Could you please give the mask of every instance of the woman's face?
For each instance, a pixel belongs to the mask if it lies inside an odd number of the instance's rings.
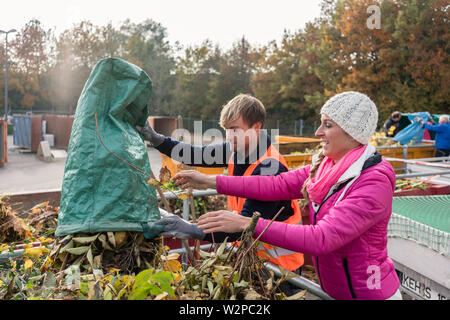
[[[354,148],[355,148],[361,144],[353,139],[347,133],[325,114],[322,114],[321,119],[321,123],[320,127],[316,131],[315,135],[320,138],[322,142],[322,146],[324,155],[330,158],[336,163],[349,151]]]

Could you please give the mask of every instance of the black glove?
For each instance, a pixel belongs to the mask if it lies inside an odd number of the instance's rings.
[[[166,236],[170,236],[181,239],[186,239],[193,238],[203,240],[205,236],[205,234],[202,230],[198,229],[197,225],[190,223],[176,215],[170,215],[172,216],[165,217],[154,223],[155,227],[158,226],[164,226],[164,231],[159,235]]]
[[[144,137],[144,139],[150,142],[152,146],[156,147],[163,143],[165,136],[161,134],[158,134],[151,126],[149,121],[147,119],[145,126],[145,127],[136,126],[136,130],[141,133]]]

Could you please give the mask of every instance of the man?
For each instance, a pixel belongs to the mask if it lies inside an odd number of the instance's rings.
[[[400,130],[400,125],[401,113],[398,111],[394,111],[389,118],[385,123],[383,127],[384,131],[385,132],[387,137],[394,137]]]
[[[266,175],[277,175],[288,170],[285,160],[272,145],[270,138],[262,128],[265,122],[266,112],[262,103],[254,97],[244,94],[240,94],[232,99],[223,107],[220,117],[220,124],[226,131],[226,142],[207,146],[196,146],[173,140],[155,132],[148,122],[144,128],[136,127],[152,145],[160,152],[176,160],[189,165],[208,167],[228,167],[228,175],[233,176]],[[292,224],[301,224],[301,213],[297,201],[261,201],[228,196],[228,203],[229,209],[245,216],[251,217],[255,211],[259,212],[262,218],[272,219],[279,210],[284,207],[276,220]],[[237,241],[242,233],[216,233],[207,236],[194,225],[190,224],[175,216],[170,219],[163,219],[166,225],[164,234],[181,237],[202,239],[211,242],[223,242],[227,236],[229,241]],[[301,267],[303,263],[303,254],[265,245],[267,246],[260,248],[262,257],[270,256],[269,261],[279,265],[288,270],[301,274]],[[293,290],[282,288],[285,293]]]
[[[435,157],[445,157],[450,156],[450,128],[449,117],[446,115],[442,115],[439,119],[438,125],[431,125],[424,122],[422,118],[420,121],[423,127],[424,128],[431,132],[436,132],[435,139],[435,147],[436,151],[435,153]]]

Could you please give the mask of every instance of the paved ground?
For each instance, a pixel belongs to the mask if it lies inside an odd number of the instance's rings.
[[[35,153],[29,153],[21,152],[20,148],[13,145],[13,137],[8,135],[8,162],[2,167],[0,167],[0,194],[14,194],[48,190],[61,189],[65,163],[65,158],[56,160],[52,162],[45,162],[38,159]],[[152,147],[148,149],[149,158],[153,172],[158,176],[161,166],[161,157],[158,151]]]

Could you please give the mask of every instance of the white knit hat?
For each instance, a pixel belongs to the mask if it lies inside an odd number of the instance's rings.
[[[353,91],[348,91],[336,95],[329,99],[323,106],[320,113],[328,116],[346,132],[353,138],[362,144],[367,144],[369,140],[375,132],[378,119],[378,113],[375,103],[367,96],[361,93]]]

